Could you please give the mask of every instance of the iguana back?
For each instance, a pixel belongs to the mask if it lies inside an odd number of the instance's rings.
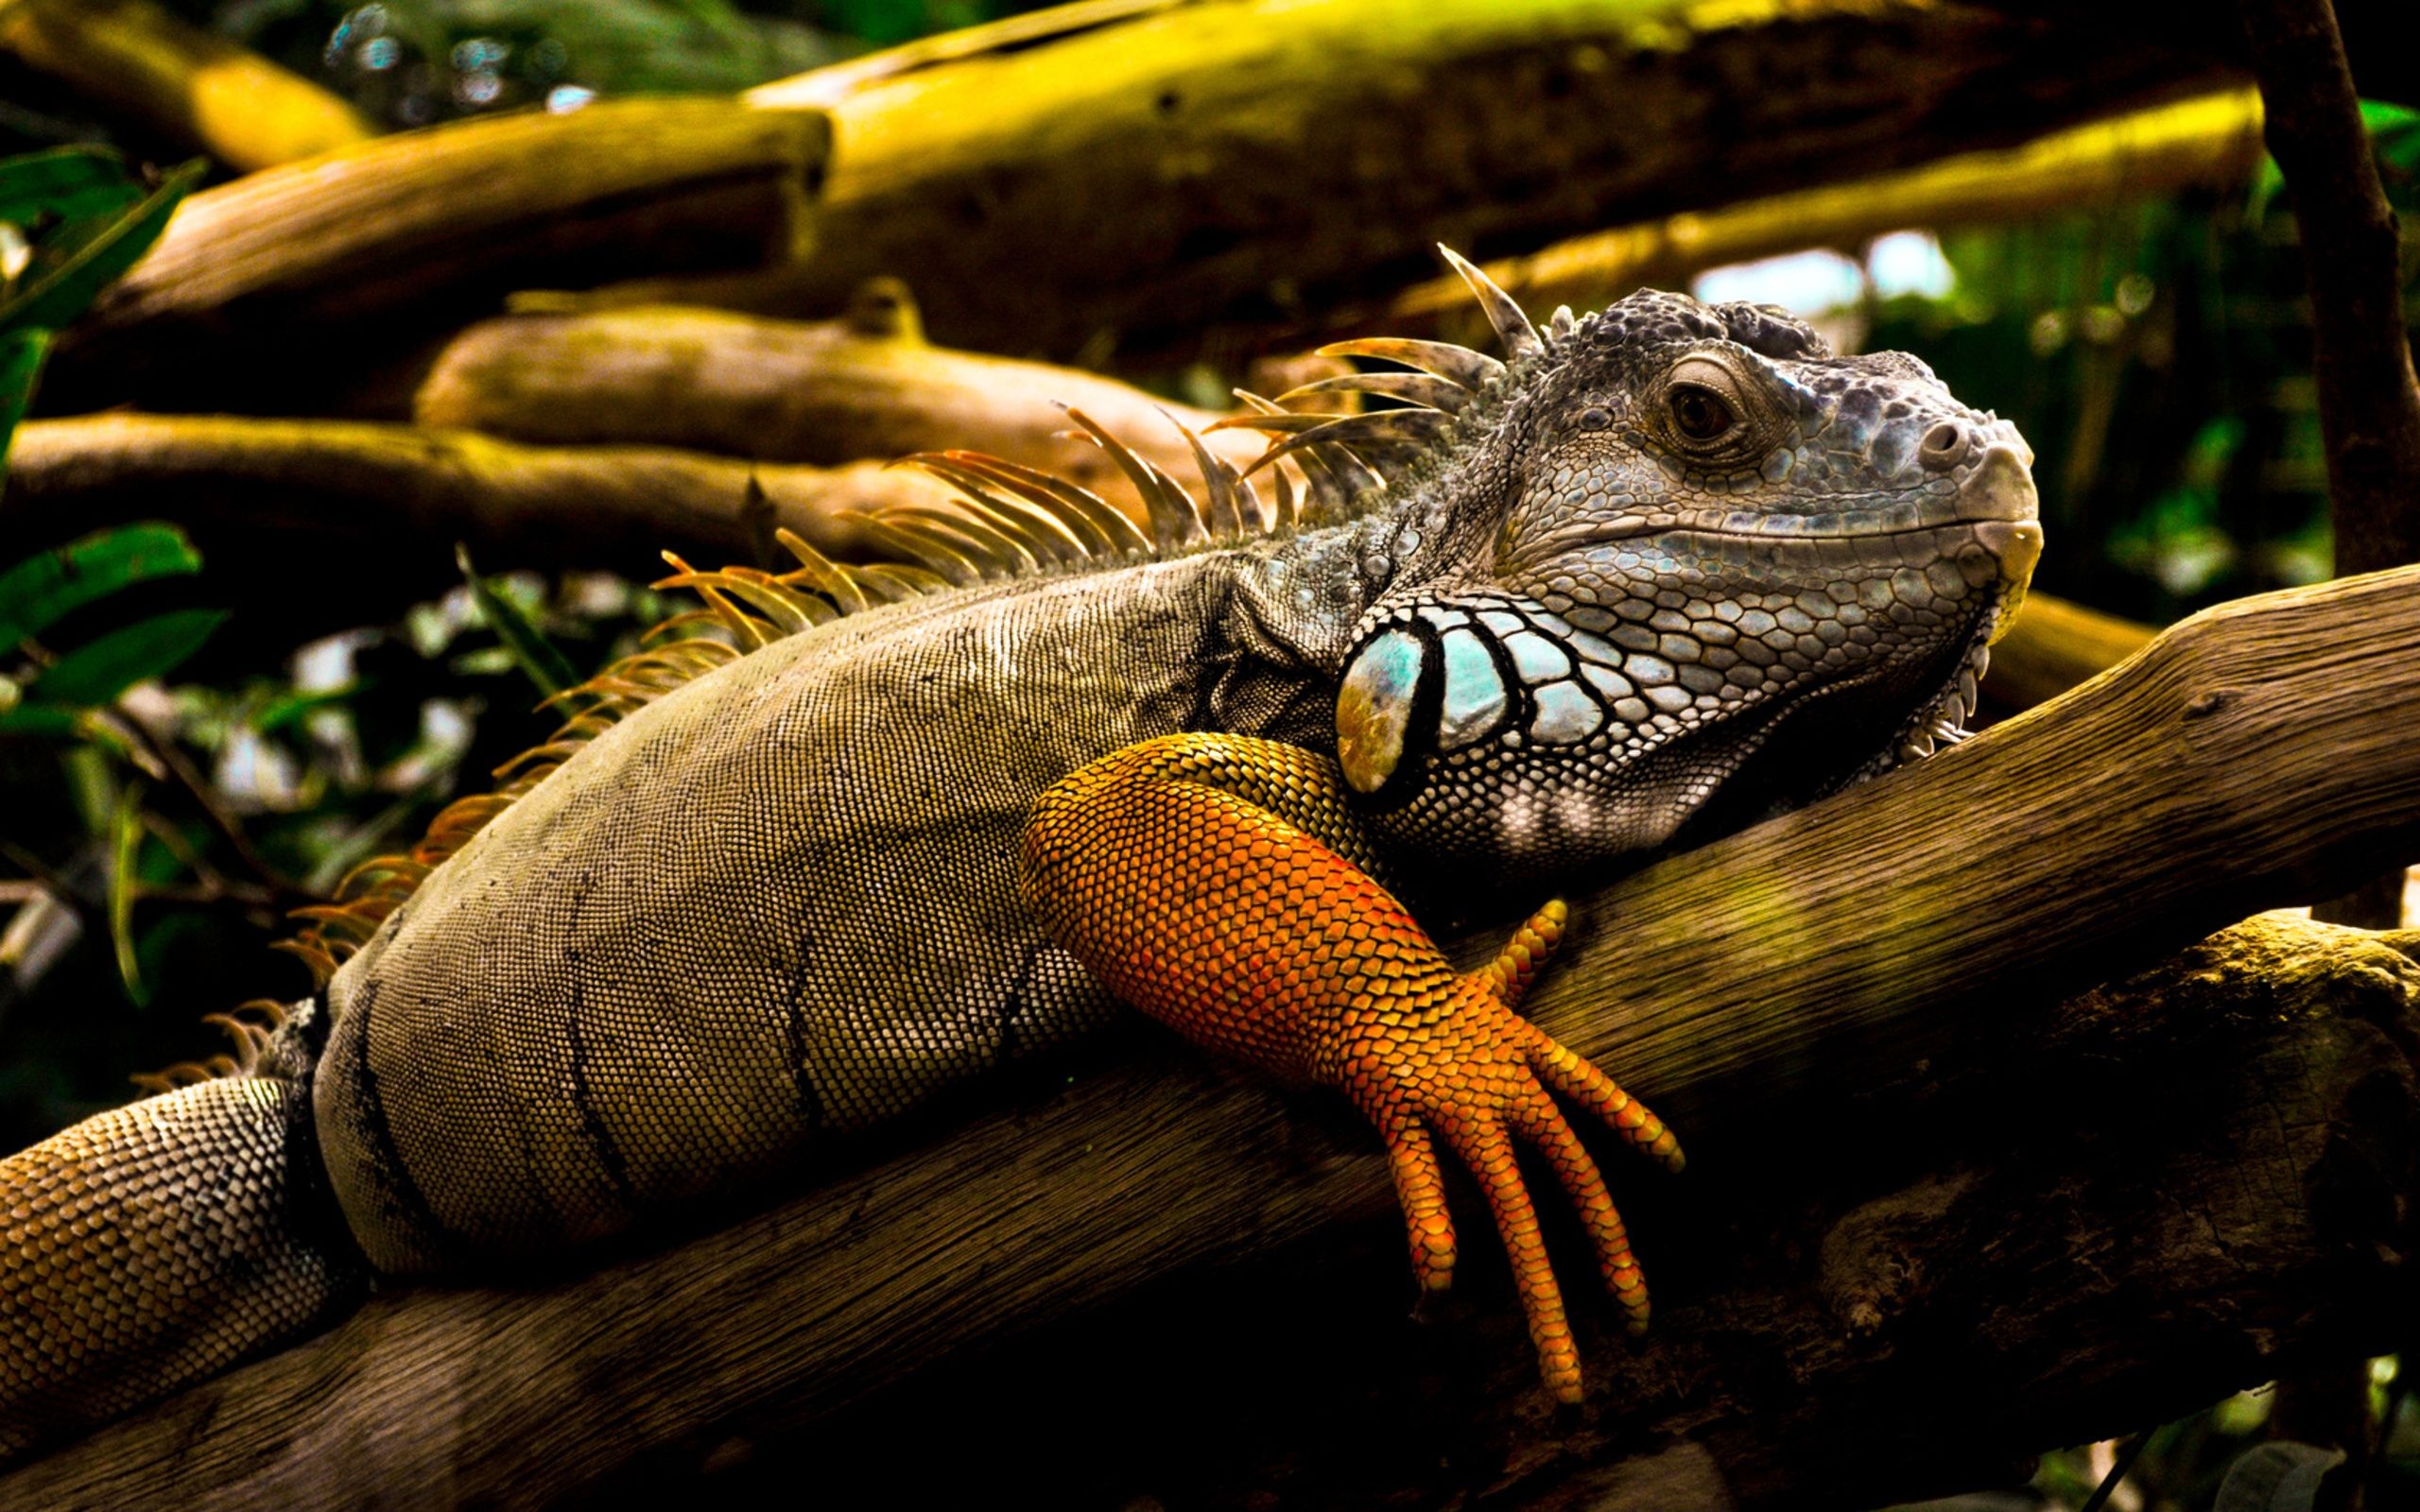
[[[763,1178],[821,1133],[865,1128],[942,1088],[1102,1021],[1115,1005],[1072,959],[1045,942],[1015,896],[1016,836],[1041,790],[1096,757],[1151,736],[1201,728],[1332,743],[1322,669],[1238,630],[1240,597],[1273,571],[1269,554],[1228,549],[1115,571],[1035,579],[883,608],[785,638],[653,702],[599,735],[440,867],[330,983],[333,1031],[314,1091],[323,1152],[353,1230],[379,1268],[398,1272],[548,1249],[625,1228],[645,1211]]]

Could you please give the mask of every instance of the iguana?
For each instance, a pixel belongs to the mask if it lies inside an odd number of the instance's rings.
[[[796,571],[678,569],[719,628],[631,657],[579,690],[570,725],[498,790],[447,809],[414,852],[356,872],[296,943],[322,982],[307,1001],[226,1020],[241,1053],[0,1162],[0,1448],[16,1452],[135,1407],[320,1325],[381,1278],[492,1270],[648,1225],[777,1174],[804,1153],[1108,1021],[1121,997],[1218,1050],[1345,1091],[1380,1126],[1423,1285],[1444,1285],[1456,1253],[1435,1143],[1475,1172],[1509,1249],[1547,1386],[1576,1400],[1580,1366],[1512,1143],[1535,1144],[1588,1225],[1603,1274],[1634,1327],[1647,1319],[1645,1284],[1599,1172],[1547,1090],[1562,1092],[1676,1169],[1673,1136],[1602,1074],[1512,1011],[1564,920],[1548,902],[1486,970],[1456,974],[1382,879],[1416,898],[1446,877],[1538,901],[1572,873],[1871,776],[1960,733],[1991,638],[2016,604],[2041,546],[2028,450],[2010,424],[1963,406],[1912,356],[1834,356],[1814,330],[1776,309],[1642,291],[1582,320],[1560,309],[1544,329],[1451,252],[1508,347],[1505,362],[1441,342],[1373,339],[1328,349],[1401,367],[1317,382],[1243,418],[1270,433],[1270,496],[1196,439],[1201,498],[1088,422],[1149,505],[1151,538],[1099,499],[1040,472],[964,452],[922,458],[962,491],[962,513],[894,511],[867,527],[911,565],[838,566],[792,539]],[[1359,415],[1287,408],[1339,390],[1394,402]]]

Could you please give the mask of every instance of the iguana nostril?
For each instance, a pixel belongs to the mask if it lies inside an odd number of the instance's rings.
[[[1925,436],[1918,454],[1920,464],[1931,471],[1947,471],[1963,459],[1968,450],[1968,438],[1963,428],[1953,421],[1944,421],[1931,428]]]

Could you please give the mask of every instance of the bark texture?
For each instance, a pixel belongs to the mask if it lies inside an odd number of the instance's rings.
[[[2186,962],[2147,1009],[2126,998],[2031,1041],[2076,1057],[2046,1074],[2000,1039],[2047,1003],[2184,947],[2231,919],[2405,858],[2420,841],[2420,568],[2249,599],[2187,620],[2116,674],[1894,776],[1641,870],[1580,904],[1592,928],[1530,1002],[1543,1026],[1613,1069],[1685,1130],[1699,1157],[1675,1196],[1620,1167],[1623,1194],[1668,1294],[1664,1326],[1638,1355],[1586,1339],[1597,1394],[1575,1419],[1547,1420],[1523,1348],[1449,1316],[1433,1335],[1455,1396],[1433,1421],[1475,1427],[1420,1447],[1476,1491],[1585,1489],[1649,1475],[1668,1505],[1840,1504],[1993,1474],[2027,1449],[2132,1426],[2149,1400],[2177,1406],[2273,1371],[2284,1339],[2360,1349],[2407,1250],[2414,1124],[2411,969],[2357,939],[2318,993],[2341,1024],[2249,991],[2248,1040],[2229,1049],[2186,988],[2228,969]],[[1283,1255],[1291,1281],[1331,1300],[1402,1282],[1382,1160],[1338,1111],[1246,1083],[1157,1047],[942,1113],[851,1174],[684,1246],[521,1289],[414,1290],[382,1297],[329,1335],[199,1388],[1,1482],[0,1495],[44,1504],[225,1506],[377,1495],[393,1503],[528,1505],[626,1489],[647,1466],[745,1460],[726,1440],[832,1415],[928,1366],[1164,1283],[1174,1314],[1197,1313],[1216,1263]],[[1965,1380],[2012,1403],[2007,1443],[1926,1445],[1838,1470],[1787,1459],[1822,1434],[1831,1380],[1869,1433],[1883,1415],[1846,1383],[1889,1366],[1936,1408]],[[1835,1217],[1811,1202],[1821,1245],[1767,1254],[1751,1216],[1680,1218],[1664,1202],[1730,1201],[1728,1180],[1760,1162],[1850,1182]],[[1325,1400],[1377,1404],[1419,1378],[1310,1329],[1251,1362],[1263,1376],[1349,1370]],[[1712,1252],[1772,1264],[1762,1325],[1752,1290],[1690,1300],[1690,1235]],[[1187,1368],[1148,1333],[1122,1338],[1110,1385],[1147,1398]],[[1351,1216],[1388,1261],[1328,1270],[1287,1246]],[[1906,1122],[1909,1098],[1939,1081],[1933,1105],[1972,1126],[1979,1169]],[[818,1474],[896,1473],[865,1430]],[[2136,1128],[2111,1089],[2141,1095],[2153,1117]],[[2290,976],[2282,961],[2256,957],[2252,978]]]
[[[954,448],[975,449],[1055,473],[1141,513],[1142,502],[1108,455],[1075,429],[1065,410],[1080,409],[1177,479],[1197,477],[1197,461],[1177,423],[1201,431],[1220,418],[1086,372],[931,346],[922,339],[914,305],[895,281],[878,280],[857,292],[852,316],[832,322],[787,322],[696,308],[648,307],[575,315],[519,315],[474,325],[450,341],[414,400],[421,425],[472,429],[524,441],[566,445],[673,445],[740,457],[828,465]],[[1268,446],[1257,432],[1219,432],[1203,441],[1239,466],[1249,466]]]
[[[912,1505],[997,1500],[1066,1506],[1443,1506],[1641,1509],[1870,1508],[1896,1500],[2022,1482],[2042,1447],[2110,1435],[2312,1364],[2353,1372],[2412,1315],[2404,1272],[2413,1237],[2415,971],[2393,939],[2272,915],[2233,929],[2113,987],[1974,1025],[1972,1043],[1933,1062],[1920,1090],[1862,1083],[1821,1103],[1731,1114],[1669,1188],[1620,1166],[1619,1194],[1654,1269],[1658,1322],[1641,1346],[1617,1340],[1602,1303],[1587,1311],[1591,1410],[1559,1418],[1523,1374],[1526,1338],[1494,1256],[1459,1284],[1467,1293],[1409,1327],[1394,1235],[1382,1218],[1202,1284],[1167,1286],[792,1435],[763,1421],[687,1460],[668,1454],[632,1478],[648,1489],[691,1484],[740,1500],[773,1491],[783,1465],[840,1466],[845,1485]],[[935,1464],[912,1448],[938,1422],[953,1422],[956,1452]],[[1555,1256],[1567,1274],[1585,1267],[1584,1245],[1561,1242]]]

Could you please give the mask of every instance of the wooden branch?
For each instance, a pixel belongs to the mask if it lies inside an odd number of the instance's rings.
[[[2023,710],[2049,700],[2141,651],[2158,633],[2156,628],[2031,591],[2004,636],[1993,648],[1983,689],[1988,698],[2005,710]]]
[[[2420,559],[2420,389],[2405,323],[2397,220],[2384,195],[2329,0],[2241,0],[2245,34],[2269,113],[2268,141],[2292,195],[2312,314],[2312,363],[2326,455],[2337,571],[2348,574],[2378,570]],[[2320,905],[2323,916],[2342,923],[2399,924],[2405,880],[2399,867]]]
[[[378,618],[458,583],[451,543],[464,541],[492,568],[603,568],[637,577],[655,576],[666,547],[715,564],[760,560],[775,526],[788,526],[833,557],[864,560],[868,551],[847,512],[907,503],[946,506],[950,490],[919,472],[870,463],[836,469],[749,463],[661,448],[535,449],[464,432],[359,422],[112,415],[26,423],[17,431],[0,506],[0,533],[27,549],[134,519],[166,519],[186,527],[202,552],[212,592],[246,610],[233,628],[254,627],[289,646],[312,635]],[[766,504],[752,513],[750,481],[760,487]]]
[[[619,1493],[645,1501],[682,1490],[743,1504],[772,1498],[804,1463],[828,1496],[904,1504],[1202,1505],[1619,1507],[1624,1509],[1856,1508],[2024,1480],[2042,1447],[2112,1435],[2317,1362],[2358,1369],[2411,1314],[2398,1256],[2411,1252],[2420,971],[2384,938],[2269,914],[2113,988],[1974,1026],[1974,1043],[1931,1067],[1913,1094],[1859,1085],[1809,1116],[1789,1108],[1697,1143],[1686,1180],[1667,1185],[1618,1160],[1609,1166],[1657,1288],[1657,1324],[1642,1346],[1618,1339],[1601,1302],[1581,1308],[1596,1414],[1556,1417],[1540,1403],[1520,1316],[1495,1256],[1463,1268],[1452,1302],[1407,1328],[1398,1243],[1383,1215],[1203,1285],[1163,1286],[971,1364],[958,1363],[802,1434],[770,1418],[616,1482]],[[1564,1244],[1556,1258],[1576,1286],[1589,1269],[1584,1245]],[[936,1423],[951,1424],[949,1455],[924,1454]],[[1550,1243],[1579,1234],[1549,1218]]]
[[[1645,869],[1580,903],[1592,928],[1532,1001],[1542,1025],[1615,1070],[1705,1150],[1772,1109],[1808,1115],[1809,1095],[1876,1084],[1966,1043],[2009,1013],[2174,950],[2260,905],[2307,895],[2420,850],[2420,750],[2405,735],[2420,706],[2420,568],[2268,595],[2195,616],[2109,676],[1904,772]],[[1191,1061],[1155,1053],[1075,1075],[1055,1097],[1005,1092],[1009,1109],[944,1108],[922,1133],[933,1142],[677,1248],[530,1290],[423,1289],[386,1295],[328,1335],[208,1384],[0,1483],[0,1498],[195,1507],[418,1491],[453,1500],[532,1505],[715,1436],[761,1403],[794,1420],[838,1410],[942,1358],[1065,1318],[1190,1265],[1271,1252],[1348,1214],[1382,1215],[1391,1197],[1370,1141],[1326,1115],[1289,1117],[1287,1098]],[[1622,1401],[1603,1400],[1588,1420],[1606,1457],[1634,1442]]]
[[[752,266],[796,251],[828,146],[828,124],[815,112],[755,109],[711,99],[638,99],[594,104],[566,114],[533,112],[452,123],[256,174],[188,198],[158,245],[66,335],[45,371],[42,401],[54,413],[135,399],[161,408],[285,407],[325,413],[338,374],[495,310],[507,291],[534,283],[575,286],[677,266],[694,270]]]
[[[1714,21],[1665,0],[1581,0],[1512,8],[1478,0],[1246,0],[1246,4],[1075,6],[900,59],[862,60],[758,89],[752,99],[830,109],[838,144],[815,254],[767,275],[650,283],[605,298],[715,304],[781,315],[829,315],[868,276],[896,274],[919,290],[936,335],[960,346],[1053,355],[1203,352],[1209,326],[1264,328],[1431,277],[1437,240],[1475,253],[1519,250],[1610,224],[1890,170],[1981,146],[2004,144],[2167,92],[2222,81],[2189,28],[2166,46],[2101,47],[2092,28],[2062,31],[1962,7],[1835,1],[1730,12]]]
[[[13,0],[0,7],[0,46],[35,70],[51,75],[186,149],[207,152],[239,172],[263,168],[368,141],[374,129],[343,98],[226,39],[191,26],[147,0]]]
[[[2293,198],[2311,304],[2313,355],[2340,573],[2371,572],[2420,559],[2420,391],[2405,324],[2397,223],[2378,178],[2329,0],[2242,0],[2241,12],[2268,112],[2267,139]]]
[[[578,315],[521,315],[474,325],[449,342],[416,398],[415,417],[423,425],[466,428],[536,443],[677,445],[738,456],[826,464],[964,446],[1050,471],[1140,511],[1141,502],[1106,453],[1073,431],[1063,406],[1080,409],[1178,479],[1192,479],[1198,464],[1170,418],[1199,431],[1219,418],[1082,371],[926,345],[904,289],[884,279],[858,293],[859,309],[843,320],[806,324],[690,308],[652,307]],[[1230,431],[1204,437],[1206,443],[1242,467],[1258,458],[1268,443],[1256,433]]]
[[[1529,255],[1491,261],[1485,271],[1526,304],[1544,311],[1559,303],[1592,309],[1642,286],[1679,286],[1705,268],[1815,247],[1858,248],[1877,235],[1908,228],[1994,224],[2152,198],[2193,187],[2247,184],[2263,158],[2258,93],[2234,88],[2051,133],[2013,149],[1965,153],[1910,170],[1751,199],[1590,233]],[[1407,289],[1378,307],[1322,312],[1319,333],[1333,336],[1368,330],[1475,334],[1473,303],[1460,279],[1440,277]]]

